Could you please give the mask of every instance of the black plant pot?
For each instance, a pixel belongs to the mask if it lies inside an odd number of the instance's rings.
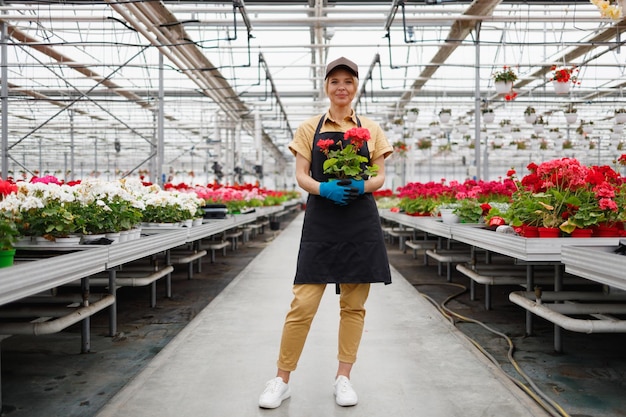
[[[275,231],[280,230],[280,222],[278,221],[270,221],[269,226],[270,226],[270,230]]]

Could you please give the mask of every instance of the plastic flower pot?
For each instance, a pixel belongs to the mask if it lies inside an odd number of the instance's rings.
[[[578,117],[577,113],[564,113],[566,121],[568,124],[572,124],[576,122]]]
[[[487,112],[482,114],[484,123],[491,123],[493,122],[495,118],[495,114],[492,112]]]
[[[523,225],[521,231],[521,235],[527,238],[534,238],[539,237],[538,228],[539,227],[535,226]]]
[[[537,118],[537,115],[534,113],[530,113],[532,114],[525,114],[524,117],[526,122],[531,124],[535,122]]]
[[[280,222],[278,221],[270,221],[269,226],[270,226],[270,230],[275,231],[281,230],[280,229]]]
[[[560,229],[555,227],[538,227],[538,233],[540,238],[556,238],[560,237]]]
[[[576,228],[571,232],[570,236],[573,238],[587,238],[591,237],[593,233],[593,229],[589,228]]]
[[[493,83],[497,94],[505,94],[509,93],[512,89],[513,88],[513,84],[512,82],[502,81],[497,81]]]
[[[16,250],[14,249],[10,249],[12,250],[0,250],[0,268],[11,266],[12,266],[14,262],[14,258]]]
[[[443,112],[439,114],[439,116],[441,123],[448,123],[451,117],[451,113],[445,112]]]
[[[553,84],[552,82],[554,88],[555,94],[560,95],[561,95],[569,93],[570,89],[570,82],[563,82],[553,81]]]

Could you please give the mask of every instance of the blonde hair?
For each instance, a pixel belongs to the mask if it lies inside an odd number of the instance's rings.
[[[328,86],[330,78],[331,78],[330,75],[324,80],[324,92],[328,97]],[[347,71],[350,75],[357,89],[358,89],[359,85],[359,79],[353,74],[348,71]]]

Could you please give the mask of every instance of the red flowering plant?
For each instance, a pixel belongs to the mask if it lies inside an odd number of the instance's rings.
[[[345,179],[350,178],[358,180],[362,180],[364,176],[368,176],[372,177],[377,175],[378,169],[378,165],[367,166],[368,158],[359,154],[358,152],[366,142],[371,139],[369,129],[356,127],[345,132],[344,138],[350,142],[344,147],[343,142],[339,140],[336,144],[333,139],[320,139],[317,143],[321,150],[327,157],[323,164],[324,173],[338,179]]]
[[[493,75],[494,81],[497,82],[515,82],[518,78],[517,74],[515,72],[512,67],[504,65],[501,71],[496,71]]]
[[[403,141],[397,141],[393,143],[393,144],[394,153],[397,153],[400,157],[404,157],[408,151],[409,150],[409,146]]]
[[[577,228],[587,228],[620,217],[619,205],[616,201],[617,191],[624,183],[620,175],[608,166],[584,166],[578,160],[571,158],[561,158],[537,164],[532,163],[527,166],[530,172],[519,183],[519,189],[513,196],[512,208],[507,214],[511,225],[518,226],[523,224],[547,227],[557,227],[565,233],[570,233]]]
[[[18,190],[17,185],[11,181],[7,181],[0,179],[0,250],[12,250],[20,234],[17,224],[21,217],[19,211],[14,208],[9,204],[3,204],[4,199],[11,194],[16,194]]]
[[[578,80],[577,74],[579,69],[575,66],[570,68],[564,67],[558,69],[556,65],[552,65],[551,69],[553,73],[550,81],[559,82],[563,83],[570,82],[574,84],[581,84]]]

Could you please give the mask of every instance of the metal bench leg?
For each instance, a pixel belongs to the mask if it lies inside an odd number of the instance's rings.
[[[113,295],[115,300],[109,308],[109,336],[111,337],[115,336],[117,331],[116,327],[117,317],[117,312],[116,305],[117,307],[116,294],[116,270],[113,268],[108,270],[109,286],[109,294]]]
[[[81,353],[86,353],[90,352],[90,317],[89,315],[81,321]],[[81,278],[81,289],[83,301],[81,306],[89,306],[89,296],[90,292],[89,285],[89,277]]]
[[[151,308],[155,308],[156,306],[156,281],[150,284],[150,304]]]

